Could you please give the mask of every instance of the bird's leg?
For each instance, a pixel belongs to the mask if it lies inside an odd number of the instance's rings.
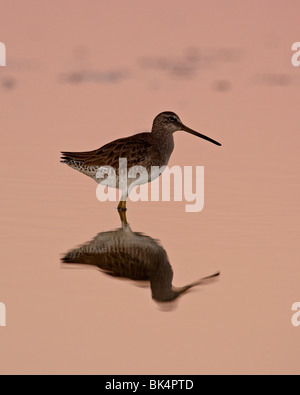
[[[123,191],[118,207],[118,210],[121,211],[125,211],[127,210],[126,205],[127,198],[128,196],[127,192]]]
[[[119,212],[120,219],[122,223],[123,226],[126,225],[124,226],[128,225],[126,213],[126,211],[122,210],[117,211]]]
[[[121,200],[119,203],[118,207],[118,211],[122,212],[126,212],[127,211],[126,204],[126,199],[125,201]]]

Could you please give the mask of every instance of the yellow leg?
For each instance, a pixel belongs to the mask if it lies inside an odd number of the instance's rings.
[[[127,210],[126,205],[126,200],[122,201],[122,199],[119,203],[118,208],[119,211],[125,211]]]
[[[126,212],[125,210],[119,210],[119,213],[120,219],[123,225],[128,225],[127,219]]]

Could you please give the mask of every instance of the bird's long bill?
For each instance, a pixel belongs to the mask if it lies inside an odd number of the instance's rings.
[[[205,285],[210,283],[214,281],[220,276],[220,272],[218,272],[210,276],[203,278],[185,286],[180,288],[177,288],[177,292],[182,295],[184,293],[188,291],[192,288],[201,285]]]
[[[220,146],[222,145],[218,142],[208,137],[193,130],[189,128],[184,125],[182,125],[181,130],[182,130],[196,136],[208,141],[216,145]]]

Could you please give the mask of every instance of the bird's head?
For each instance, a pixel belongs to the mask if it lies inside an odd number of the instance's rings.
[[[159,132],[159,133],[164,132],[173,133],[177,131],[184,131],[206,140],[221,147],[221,144],[218,142],[189,128],[183,124],[178,115],[173,112],[167,111],[168,112],[163,112],[156,116],[153,123],[152,132],[156,133]]]

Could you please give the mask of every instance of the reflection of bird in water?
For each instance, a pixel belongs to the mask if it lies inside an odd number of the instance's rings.
[[[109,143],[102,147],[96,150],[87,152],[62,152],[62,162],[88,176],[97,182],[112,187],[116,187],[122,190],[122,197],[118,207],[119,210],[126,210],[126,199],[131,190],[134,186],[146,183],[152,181],[160,175],[160,171],[153,172],[153,167],[160,168],[167,165],[174,148],[174,141],[173,134],[177,131],[184,131],[220,146],[221,144],[216,141],[185,126],[177,115],[172,112],[163,112],[154,119],[153,125],[151,133],[140,133],[126,138],[122,138]],[[127,159],[127,170],[134,168],[139,169],[138,173],[140,173],[142,168],[148,171],[136,179],[135,177],[128,177],[127,171],[121,167],[119,170],[120,159]],[[107,177],[104,182],[104,174],[109,174],[109,169],[113,169],[116,173],[116,179],[113,177]],[[125,171],[125,181],[124,185],[119,179],[122,174],[121,170]]]
[[[166,252],[163,248],[157,241],[150,237],[137,232],[133,232],[127,222],[125,213],[121,211],[122,228],[113,231],[100,233],[90,242],[70,251],[62,258],[62,262],[69,264],[82,264],[96,266],[104,272],[111,276],[125,278],[137,281],[145,281],[150,282],[153,299],[159,302],[166,302],[174,300],[195,286],[208,283],[215,278],[219,276],[220,272],[182,287],[178,288],[172,286],[173,272]]]

